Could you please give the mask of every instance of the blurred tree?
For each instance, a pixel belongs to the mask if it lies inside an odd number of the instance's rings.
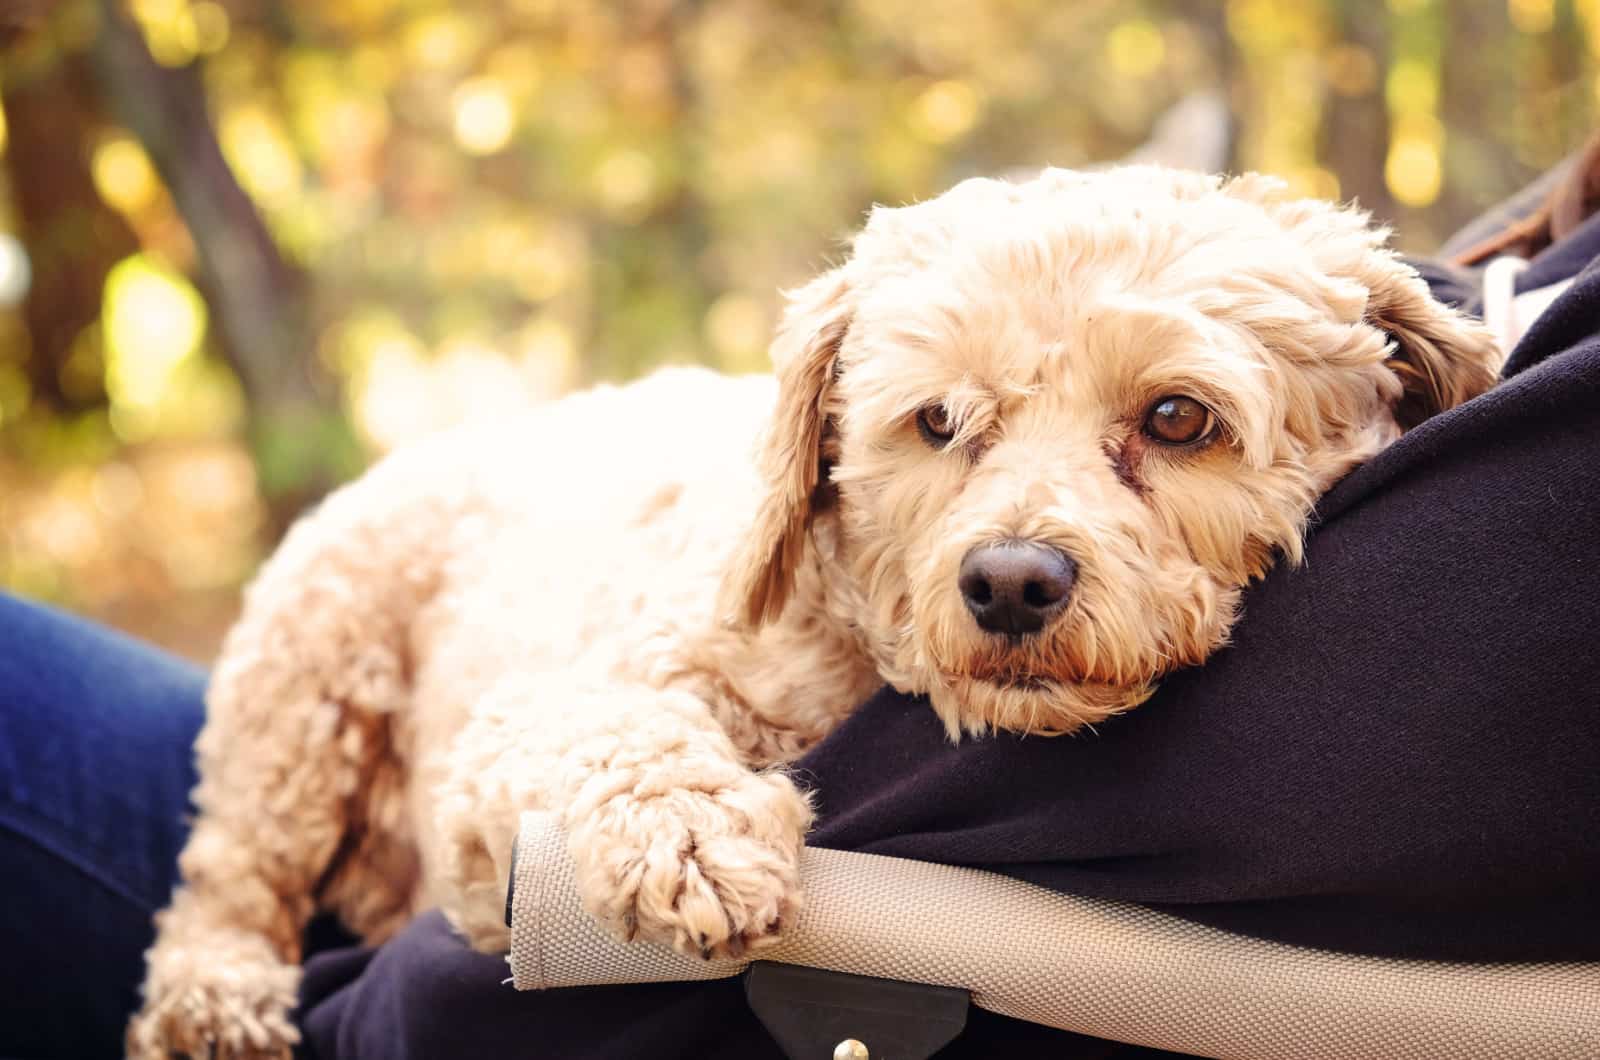
[[[296,511],[350,474],[357,463],[354,444],[339,413],[336,392],[315,357],[305,274],[285,261],[273,237],[224,158],[210,120],[204,86],[197,62],[176,68],[163,66],[153,58],[140,29],[115,0],[97,0],[99,23],[90,54],[106,95],[143,147],[172,196],[196,248],[201,284],[218,325],[219,344],[246,397],[248,435],[276,530],[281,530]]]
[[[762,370],[780,290],[825,264],[870,204],[913,201],[968,176],[1100,163],[1129,154],[1279,173],[1299,193],[1356,198],[1395,227],[1402,248],[1426,251],[1483,204],[1509,192],[1584,138],[1600,105],[1600,0],[1306,0],[798,0],[0,0],[0,527],[0,582],[160,632],[172,615],[227,615],[227,598],[299,506],[376,454],[428,432],[598,380],[630,378],[666,362],[700,361],[733,371]]]
[[[0,5],[0,47],[8,46],[18,37],[25,33],[35,30],[43,21],[51,5],[51,0],[9,0],[5,5]]]
[[[1361,5],[1340,4],[1335,8],[1337,43],[1324,54],[1320,74],[1328,82],[1329,94],[1317,151],[1336,168],[1340,183],[1338,193],[1343,197],[1356,199],[1378,218],[1389,219],[1396,217],[1396,203],[1385,182],[1384,153],[1376,147],[1389,142],[1390,132],[1382,77],[1388,66],[1387,41],[1383,20]]]
[[[138,240],[121,215],[101,201],[89,170],[86,141],[107,124],[88,56],[35,36],[49,33],[40,9],[24,22],[16,10],[0,56],[6,76],[6,111],[10,144],[3,160],[19,220],[18,232],[29,258],[32,276],[23,311],[31,353],[24,359],[32,400],[56,414],[79,412],[104,405],[103,362],[98,331],[106,275],[116,263],[139,248]]]

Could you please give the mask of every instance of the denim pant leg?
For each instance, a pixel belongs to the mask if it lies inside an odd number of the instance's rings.
[[[122,1027],[136,1004],[144,951],[153,939],[152,913],[165,904],[176,879],[176,857],[187,833],[188,795],[196,780],[191,747],[203,719],[204,673],[130,639],[71,617],[0,594],[0,1057],[120,1057]]]

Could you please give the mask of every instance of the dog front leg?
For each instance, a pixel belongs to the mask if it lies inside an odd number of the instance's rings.
[[[390,719],[410,706],[409,631],[413,616],[434,591],[456,516],[453,499],[428,490],[425,476],[393,462],[332,496],[297,525],[254,584],[211,678],[206,723],[197,743],[200,780],[193,797],[198,813],[180,860],[184,883],[157,918],[157,937],[147,956],[143,1009],[128,1027],[127,1054],[139,1060],[168,1060],[173,1056],[288,1059],[299,1036],[289,1016],[295,1003],[302,930],[322,899],[324,879],[345,850],[360,852],[347,841],[382,813],[372,781],[389,755]],[[408,907],[414,879],[400,878],[365,894],[368,932],[383,921],[396,926]]]
[[[653,940],[701,957],[737,955],[771,941],[800,906],[798,860],[812,814],[808,801],[782,772],[746,768],[706,703],[690,691],[559,678],[510,680],[481,702],[452,755],[448,775],[438,794],[437,838],[442,839],[446,911],[477,949],[504,950],[508,942],[503,916],[512,840],[522,812],[533,809],[557,810],[564,821],[585,908],[620,938]]]

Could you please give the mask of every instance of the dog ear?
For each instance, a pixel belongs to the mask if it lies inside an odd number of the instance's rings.
[[[1369,289],[1365,320],[1394,340],[1395,349],[1385,364],[1401,381],[1402,393],[1393,407],[1393,416],[1402,430],[1409,430],[1425,420],[1485,392],[1496,383],[1505,356],[1491,332],[1482,325],[1436,300],[1417,271],[1388,249],[1376,248],[1366,256],[1358,280]]]
[[[852,306],[845,266],[825,274],[789,294],[789,304],[771,350],[779,391],[758,467],[766,491],[751,527],[724,579],[720,600],[722,614],[752,629],[776,619],[783,609],[804,550],[815,495],[822,480],[822,448],[829,388],[833,381],[837,354],[849,325]]]
[[[1327,275],[1343,284],[1354,283],[1364,292],[1362,320],[1391,338],[1395,348],[1385,363],[1402,385],[1391,414],[1404,431],[1491,388],[1497,380],[1505,355],[1487,327],[1436,300],[1417,271],[1387,246],[1390,230],[1372,224],[1370,214],[1354,206],[1293,197],[1281,180],[1258,174],[1247,174],[1226,182],[1223,193],[1260,204],[1286,231],[1296,235]]]

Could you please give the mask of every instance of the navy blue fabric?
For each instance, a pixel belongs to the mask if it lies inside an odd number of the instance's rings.
[[[50,1056],[83,1058],[120,1056],[123,1026],[134,1007],[154,911],[167,903],[176,875],[176,858],[187,831],[188,794],[196,779],[191,749],[203,717],[204,673],[134,641],[80,620],[0,594],[0,923],[0,1057]]]

